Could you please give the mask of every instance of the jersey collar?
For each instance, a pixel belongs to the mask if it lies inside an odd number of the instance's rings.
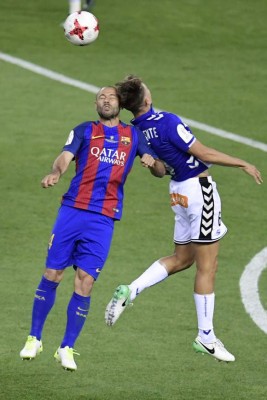
[[[139,117],[135,118],[130,121],[133,125],[137,125],[141,122],[145,120],[152,115],[156,113],[155,112],[152,106],[151,106],[150,110],[144,114],[140,115]]]

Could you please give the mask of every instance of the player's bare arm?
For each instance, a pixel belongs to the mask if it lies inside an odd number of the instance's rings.
[[[210,163],[218,165],[233,167],[238,167],[249,175],[253,177],[257,184],[261,184],[263,181],[260,171],[253,165],[243,160],[218,151],[212,148],[206,146],[197,140],[196,140],[190,148],[188,152],[202,161],[206,163]]]
[[[58,182],[62,174],[64,174],[68,168],[69,165],[73,158],[73,154],[71,152],[67,151],[63,151],[56,159],[53,164],[52,171],[52,172],[44,177],[41,182],[41,186],[44,188],[49,188],[47,187],[53,186]]]
[[[153,176],[161,178],[166,175],[166,168],[164,164],[161,160],[157,159],[156,159],[154,164],[153,167],[149,167],[150,171]]]

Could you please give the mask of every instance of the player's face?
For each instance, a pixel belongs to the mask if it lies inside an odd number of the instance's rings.
[[[109,120],[118,117],[120,111],[119,104],[119,100],[115,89],[111,87],[105,87],[101,89],[97,95],[96,100],[96,109],[99,115],[102,119]]]

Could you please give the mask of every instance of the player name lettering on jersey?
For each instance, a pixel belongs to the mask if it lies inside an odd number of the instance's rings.
[[[150,128],[149,128],[145,130],[143,130],[143,132],[147,140],[154,138],[158,138],[159,137],[157,133],[156,127],[152,127]]]
[[[91,154],[93,155],[102,162],[123,166],[125,164],[126,154],[125,152],[118,150],[107,148],[100,149],[99,147],[92,147],[91,150]]]

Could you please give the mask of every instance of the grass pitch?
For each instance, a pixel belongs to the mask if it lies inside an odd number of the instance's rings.
[[[266,375],[267,371],[266,334],[257,327],[244,310],[239,291],[239,279],[245,267],[254,255],[266,246],[266,204],[267,194],[266,183],[259,186],[237,169],[213,167],[212,174],[217,182],[223,205],[223,218],[230,231],[222,241],[216,288],[215,330],[218,336],[236,356],[236,362],[231,364],[218,363],[212,357],[195,354],[191,347],[197,331],[193,295],[194,267],[144,292],[112,329],[104,325],[104,309],[117,284],[130,282],[156,259],[172,252],[173,216],[169,207],[168,178],[160,180],[151,177],[137,162],[127,182],[124,215],[122,221],[116,225],[112,249],[104,270],[94,288],[90,315],[76,346],[81,355],[77,358],[78,372],[67,373],[53,361],[53,355],[63,335],[66,309],[73,287],[73,273],[70,268],[58,290],[56,305],[47,320],[43,335],[44,351],[34,362],[22,362],[18,356],[29,330],[33,295],[44,267],[47,243],[62,193],[66,190],[73,171],[69,171],[55,188],[43,191],[40,186],[41,178],[50,171],[51,164],[60,151],[71,128],[84,120],[95,119],[94,95],[35,74],[0,60],[1,180],[0,213],[1,231],[1,273],[0,398],[4,400],[26,399],[85,400],[178,400],[236,400],[265,399],[267,395]],[[60,23],[65,19],[68,9],[67,1],[15,0],[1,5],[0,21],[1,37],[0,51],[26,60],[79,80],[99,86],[112,84],[129,73],[139,74],[151,88],[155,107],[175,112],[186,117],[266,143],[266,61],[266,19],[267,5],[265,1],[242,0],[218,2],[209,0],[134,2],[96,0],[93,11],[100,21],[99,39],[89,47],[73,47],[64,37]],[[266,152],[195,130],[199,139],[209,145],[257,164],[266,182]],[[259,279],[259,293],[263,307],[267,305],[267,275],[265,270]],[[130,115],[123,111],[121,119],[130,120]]]

